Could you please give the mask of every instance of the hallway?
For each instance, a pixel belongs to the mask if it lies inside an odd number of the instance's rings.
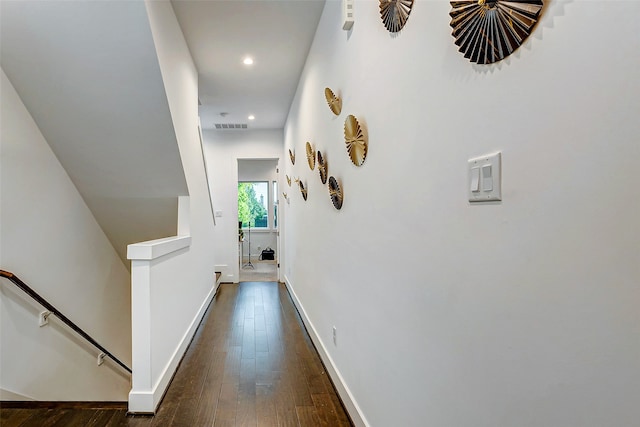
[[[350,422],[293,305],[284,285],[273,282],[245,282],[240,284],[222,284],[203,320],[155,416],[126,417],[124,409],[0,409],[0,423],[4,426],[142,426],[146,427],[165,426],[350,426]]]

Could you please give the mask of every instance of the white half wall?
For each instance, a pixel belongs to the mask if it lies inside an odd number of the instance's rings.
[[[222,210],[222,217],[217,218],[217,225],[215,231],[215,247],[216,261],[222,273],[222,281],[237,283],[239,279],[237,190],[238,176],[238,159],[277,159],[282,172],[282,164],[283,134],[281,130],[228,131],[203,130],[205,153],[208,163],[211,167],[212,191],[214,195],[215,210]],[[282,175],[280,172],[279,192],[283,192]]]
[[[145,1],[157,52],[190,196],[179,200],[179,236],[158,242],[145,242],[129,246],[129,257],[133,260],[132,267],[134,300],[133,329],[135,334],[133,388],[129,396],[129,411],[134,412],[154,412],[176,369],[215,290],[214,225],[198,128],[197,72],[172,8],[170,2]],[[156,257],[154,250],[160,247],[160,255],[166,250],[176,250],[176,244],[179,250]],[[140,254],[149,249],[152,258],[146,259]],[[188,246],[180,246],[188,240]]]
[[[132,294],[133,380],[132,389],[129,395],[129,413],[153,413],[159,404],[197,328],[217,289],[215,281],[195,313],[190,306],[190,301],[176,296],[184,287],[176,288],[176,284],[181,284],[184,264],[190,256],[189,249],[192,240],[191,236],[178,236],[128,246],[128,256],[132,261]],[[180,202],[189,202],[185,198]]]
[[[285,271],[287,282],[322,345],[325,360],[340,378],[357,425],[384,426],[494,427],[499,426],[567,427],[632,426],[640,419],[640,251],[639,122],[640,100],[640,40],[637,23],[639,1],[547,1],[540,22],[524,46],[504,61],[490,66],[473,65],[458,52],[451,35],[449,2],[416,2],[405,28],[391,36],[381,24],[377,2],[355,1],[355,24],[349,33],[341,29],[341,1],[327,1],[286,125],[283,155],[293,148],[299,157],[294,167],[287,159],[281,172],[307,180],[308,202],[295,192],[284,206]],[[501,150],[503,202],[471,205],[467,200],[467,159]],[[302,153],[308,139],[327,157],[329,173],[338,179],[344,191],[344,208],[335,210],[316,172],[309,171]],[[342,126],[350,113],[368,128],[369,151],[363,167],[354,167],[346,153]],[[323,98],[327,86],[343,97],[342,114],[334,117]],[[337,345],[331,335],[336,326]]]
[[[8,79],[2,70],[1,75],[0,188],[0,268],[12,272],[127,365],[131,367],[131,344],[130,281],[128,271],[54,154]],[[38,327],[38,315],[45,310],[6,279],[0,279],[0,385],[3,400],[70,400],[83,401],[100,400],[125,401],[130,387],[130,375],[108,359],[98,368],[96,361],[100,352],[51,315],[48,326]]]

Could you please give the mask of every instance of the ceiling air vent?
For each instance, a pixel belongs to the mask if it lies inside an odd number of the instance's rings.
[[[246,123],[240,124],[218,123],[216,123],[215,126],[216,129],[247,129],[247,125]]]

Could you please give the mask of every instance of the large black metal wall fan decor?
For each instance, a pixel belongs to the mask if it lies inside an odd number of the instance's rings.
[[[380,15],[383,23],[387,30],[392,33],[397,33],[403,28],[409,18],[413,6],[414,0],[379,0]]]
[[[455,43],[464,57],[475,63],[486,64],[497,62],[507,57],[522,45],[531,32],[537,21],[543,5],[543,0],[525,0],[517,1],[495,0],[462,0],[464,1],[450,1],[452,8],[450,15],[452,19],[450,24],[453,29],[452,35],[456,38]]]

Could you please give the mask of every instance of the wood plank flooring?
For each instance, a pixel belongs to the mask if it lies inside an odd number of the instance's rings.
[[[130,416],[124,409],[112,408],[101,409],[43,408],[33,409],[0,407],[0,427],[133,426],[137,427],[184,426],[192,427],[209,426],[281,426],[312,427],[321,426],[340,427],[352,425],[283,285],[273,282],[245,282],[239,284],[222,284],[215,299],[206,314],[155,416]]]

